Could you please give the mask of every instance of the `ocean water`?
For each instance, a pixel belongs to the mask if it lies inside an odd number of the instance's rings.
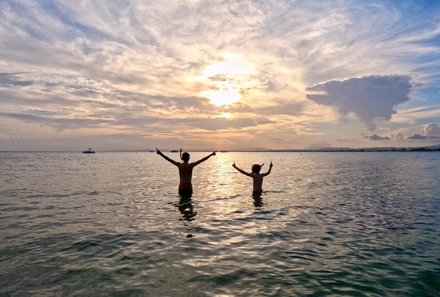
[[[219,153],[194,169],[193,183],[194,195],[190,202],[180,202],[177,194],[178,176],[177,168],[154,153],[98,153],[94,155],[75,153],[2,153],[0,159],[0,296],[440,296],[440,152],[312,153]],[[252,180],[231,168],[234,160],[239,167],[248,170],[255,163],[274,163],[272,174],[265,178],[263,199],[256,201],[251,197]],[[207,153],[192,153],[192,161],[202,157]],[[178,154],[168,153],[171,158],[178,159]]]

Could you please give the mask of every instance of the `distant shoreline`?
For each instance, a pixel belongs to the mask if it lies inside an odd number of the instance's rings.
[[[421,147],[386,147],[364,148],[332,148],[310,149],[276,149],[272,150],[268,149],[230,150],[193,150],[189,149],[188,152],[208,152],[215,151],[219,153],[240,152],[251,152],[255,153],[262,152],[269,153],[273,152],[277,153],[279,152],[284,153],[293,152],[297,153],[308,152],[355,152],[436,152],[440,151],[440,145],[433,145],[435,146]],[[83,153],[80,151],[12,151],[6,150],[4,151],[0,150],[0,153]],[[108,153],[106,152],[119,153],[129,152],[138,153],[156,153],[150,149],[143,149],[141,150],[109,150],[97,151],[97,153]],[[173,150],[169,149],[163,149],[163,152],[168,153],[177,153]]]

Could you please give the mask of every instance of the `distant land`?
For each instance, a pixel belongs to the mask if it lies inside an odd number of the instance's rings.
[[[328,147],[313,149],[270,149],[260,148],[236,150],[219,150],[216,152],[406,152],[429,151],[440,151],[440,143],[435,145],[426,146],[410,147],[369,147],[361,148],[339,147]],[[212,151],[214,150],[187,149],[191,152],[201,152]],[[164,149],[163,152],[176,152],[176,150]],[[156,152],[153,150],[146,150],[152,152]]]
[[[236,150],[227,150],[205,149],[195,149],[187,148],[183,151],[194,152],[210,152],[215,151],[219,153],[236,152],[416,152],[425,151],[429,152],[440,151],[440,143],[435,145],[426,146],[410,147],[369,147],[361,148],[339,147],[327,147],[312,149],[278,149],[256,148],[251,148]],[[96,153],[103,152],[134,152],[138,153],[147,152],[155,153],[155,150],[151,149],[134,149],[130,150],[96,150]],[[69,152],[78,152],[76,151],[0,151],[1,152]],[[178,153],[178,150],[174,149],[164,148],[160,150],[166,153]],[[83,151],[78,151],[81,153]]]
[[[421,151],[440,151],[440,144],[435,145],[416,147],[369,147],[361,148],[339,147],[327,147],[315,149],[301,149],[295,150],[297,149],[288,150],[290,149],[284,150],[269,150],[267,151],[290,152],[399,152],[406,151],[404,152]]]

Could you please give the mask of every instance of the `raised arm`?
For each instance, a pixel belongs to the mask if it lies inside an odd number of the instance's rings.
[[[164,159],[168,161],[174,165],[178,166],[180,163],[175,161],[171,159],[165,155],[159,150],[156,147],[156,153],[163,157]]]
[[[271,161],[268,171],[265,173],[261,175],[266,176],[270,174],[273,166],[272,162]]]
[[[214,153],[213,151],[212,153],[205,157],[195,162],[191,163],[194,166],[196,166],[210,158],[212,156],[216,155],[215,151]]]
[[[232,166],[234,167],[232,168],[234,168],[241,173],[250,177],[253,177],[252,174],[249,173],[239,168],[235,165],[235,161]]]

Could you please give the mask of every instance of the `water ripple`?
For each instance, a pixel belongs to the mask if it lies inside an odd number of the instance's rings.
[[[0,189],[0,224],[2,239],[0,243],[0,296],[15,296],[294,296],[440,296],[440,187],[438,181],[440,156],[434,153],[418,154],[338,154],[272,153],[270,159],[275,163],[274,172],[264,180],[265,192],[260,200],[251,199],[251,180],[232,170],[230,166],[235,159],[249,165],[269,158],[261,153],[234,153],[220,154],[197,168],[194,174],[194,195],[191,201],[180,201],[176,193],[177,171],[154,154],[104,153],[87,158],[80,154],[4,154],[0,153],[1,164],[9,170],[0,170],[0,180],[6,181]],[[191,156],[196,159],[204,154],[195,153]]]

